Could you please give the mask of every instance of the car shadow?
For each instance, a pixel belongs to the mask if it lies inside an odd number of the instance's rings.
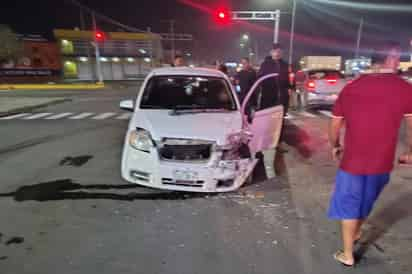
[[[63,179],[54,181],[44,182],[38,184],[23,186],[17,189],[16,191],[8,193],[0,193],[0,197],[12,197],[16,202],[33,201],[40,201],[38,202],[65,200],[76,200],[101,199],[125,201],[146,200],[183,200],[218,195],[214,193],[194,193],[170,191],[162,191],[141,187],[133,184],[119,185],[106,185],[102,184],[92,185],[84,185],[74,182],[70,179]],[[128,189],[137,189],[144,190],[144,192],[132,192],[125,194],[106,192],[100,192],[104,190],[126,190]]]
[[[400,221],[411,216],[412,216],[412,208],[408,206],[412,198],[412,193],[405,193],[395,200],[390,203],[384,208],[373,215],[368,222],[371,227],[364,234],[361,241],[362,243],[359,248],[356,252],[356,257],[359,259],[363,258],[367,251],[373,246],[379,250],[379,251],[384,252],[383,248],[375,243],[392,227]]]

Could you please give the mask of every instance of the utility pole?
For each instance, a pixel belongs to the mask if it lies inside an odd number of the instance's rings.
[[[100,60],[99,42],[97,40],[95,35],[97,30],[97,26],[94,12],[92,12],[93,29],[94,31],[93,35],[95,51],[96,63],[96,67],[97,79],[99,83],[101,83],[103,82],[103,78]]]
[[[151,62],[150,62],[152,69],[153,67],[153,54],[154,48],[153,39],[151,31],[151,28],[149,27],[148,26],[147,31],[150,36],[150,58]]]
[[[358,32],[356,47],[355,56],[357,58],[359,58],[360,48],[361,40],[363,29],[364,20],[365,19],[361,18],[359,27]]]
[[[295,27],[296,9],[297,4],[296,1],[298,0],[293,0],[292,17],[291,27],[290,38],[289,56],[289,64],[291,67],[293,63],[293,59],[294,41]]]
[[[78,8],[80,9],[80,14],[79,12],[80,20],[80,30],[85,30],[85,21],[83,9],[82,7]]]
[[[173,63],[176,54],[175,41],[175,39],[172,39],[171,42],[171,49],[172,61]],[[171,20],[169,21],[170,25],[170,33],[171,37],[174,37],[175,35],[175,20]]]

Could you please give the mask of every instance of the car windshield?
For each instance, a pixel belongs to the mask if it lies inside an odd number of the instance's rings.
[[[233,95],[229,88],[228,84],[224,79],[215,77],[177,76],[155,76],[150,79],[144,91],[140,106],[141,109],[189,109],[230,110],[236,110],[237,108]]]
[[[316,71],[310,71],[309,74],[309,78],[313,80],[320,80],[328,78],[341,79],[345,78],[344,77],[340,71],[330,70],[320,70]]]

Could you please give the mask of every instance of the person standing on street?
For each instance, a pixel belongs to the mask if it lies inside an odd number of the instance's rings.
[[[334,260],[346,266],[355,266],[354,245],[361,237],[361,227],[365,220],[370,214],[375,202],[390,179],[390,174],[393,168],[399,129],[404,118],[410,133],[412,129],[412,86],[396,75],[400,58],[400,47],[398,43],[389,42],[380,49],[373,58],[373,66],[370,72],[361,76],[342,90],[335,104],[329,131],[329,138],[332,149],[333,159],[341,160],[340,167],[337,173],[334,192],[331,198],[328,218],[341,221],[343,245],[343,251],[339,251],[334,254]],[[399,159],[408,162],[412,157],[412,133],[409,138],[409,150]],[[345,124],[346,129],[344,146],[341,146],[340,133]]]
[[[265,61],[262,64],[260,70],[258,74],[258,78],[270,74],[274,73],[278,73],[280,75],[273,81],[265,81],[263,84],[263,89],[261,99],[261,106],[266,107],[273,106],[279,104],[284,105],[284,113],[286,117],[289,107],[289,99],[292,86],[290,82],[289,75],[289,67],[287,63],[282,59],[282,50],[280,44],[277,43],[273,45],[273,49],[270,51],[271,56],[266,57]]]
[[[181,67],[185,66],[185,61],[183,57],[184,56],[178,55],[176,55],[174,59],[174,61],[172,65],[172,67]]]
[[[256,72],[251,65],[250,62],[249,58],[245,57],[241,59],[242,69],[242,70],[237,73],[236,78],[236,84],[239,85],[240,89],[239,96],[240,102],[242,103],[245,97],[252,87],[256,80],[257,76]]]

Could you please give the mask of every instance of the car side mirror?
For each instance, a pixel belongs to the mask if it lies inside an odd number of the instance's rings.
[[[132,100],[124,100],[120,102],[120,108],[127,111],[134,111],[134,104]]]

